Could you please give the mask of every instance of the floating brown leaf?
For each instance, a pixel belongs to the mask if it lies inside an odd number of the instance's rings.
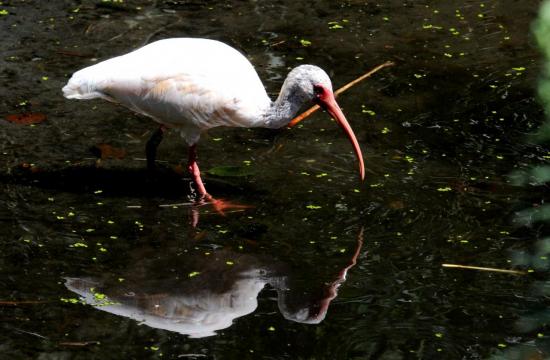
[[[42,171],[42,169],[38,167],[33,164],[27,163],[26,162],[19,164],[19,166],[20,168],[26,170],[24,171],[29,171],[32,173],[37,173]]]
[[[26,125],[41,123],[47,119],[46,115],[42,113],[24,113],[20,114],[12,114],[5,116],[6,120],[14,123]]]

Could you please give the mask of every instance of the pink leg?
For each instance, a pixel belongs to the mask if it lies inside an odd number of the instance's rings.
[[[196,143],[189,148],[188,170],[192,176],[199,195],[200,195],[198,205],[202,205],[206,202],[210,203],[213,207],[215,211],[221,215],[225,216],[224,210],[228,209],[236,209],[240,210],[249,208],[252,206],[236,204],[228,201],[213,198],[210,194],[208,194],[202,181],[199,168],[197,162]],[[198,212],[193,212],[193,221],[192,226],[196,227],[198,220]]]
[[[188,170],[190,174],[191,174],[201,200],[205,199],[209,201],[213,198],[208,194],[202,181],[199,168],[197,162],[196,144],[189,147]]]

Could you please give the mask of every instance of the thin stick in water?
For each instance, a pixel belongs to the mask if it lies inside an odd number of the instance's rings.
[[[373,75],[373,74],[386,67],[393,66],[395,63],[391,61],[388,61],[380,65],[379,65],[368,72],[359,77],[343,86],[335,91],[334,95],[337,96],[363,80]],[[319,105],[315,105],[310,108],[301,114],[292,119],[287,126],[290,128],[292,127],[309,116],[320,108]]]
[[[0,306],[4,306],[5,305],[10,306],[14,306],[32,304],[42,304],[50,302],[48,301],[30,300],[18,301],[14,301],[0,300]]]
[[[157,205],[162,208],[169,207],[189,206],[192,206],[196,204],[193,202],[183,202],[185,203],[181,203],[163,204],[162,204]]]
[[[528,272],[517,270],[504,269],[485,267],[473,266],[454,264],[442,264],[442,267],[451,268],[458,268],[463,269],[478,270],[482,271],[495,272],[511,274],[516,275],[526,275],[527,273]]]

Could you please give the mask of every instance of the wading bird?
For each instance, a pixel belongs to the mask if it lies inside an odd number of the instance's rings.
[[[196,145],[203,131],[218,126],[279,128],[286,126],[304,103],[313,101],[326,110],[344,130],[351,142],[359,163],[360,179],[364,179],[364,165],[361,151],[353,131],[335,100],[330,79],[321,68],[311,65],[301,65],[291,70],[284,82],[279,95],[275,101],[271,100],[251,63],[237,50],[219,41],[194,38],[173,38],[154,42],[127,54],[104,61],[76,72],[63,89],[64,96],[69,99],[87,99],[100,98],[120,104],[136,112],[149,117],[161,125],[148,141],[146,147],[147,163],[149,168],[154,168],[156,151],[166,129],[178,130],[189,146],[188,168],[201,201],[215,201],[204,186],[197,163]]]

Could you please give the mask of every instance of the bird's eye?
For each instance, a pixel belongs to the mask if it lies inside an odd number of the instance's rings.
[[[314,94],[317,96],[319,96],[323,94],[324,92],[324,87],[320,85],[315,85],[313,86]]]

